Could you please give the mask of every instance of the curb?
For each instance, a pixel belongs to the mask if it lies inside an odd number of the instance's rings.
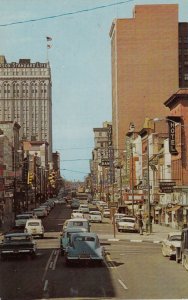
[[[125,239],[116,239],[111,238],[109,239],[102,239],[103,241],[107,240],[105,241],[114,242],[123,241],[127,241],[135,243],[148,243],[159,244],[163,242],[160,240],[143,240],[145,239],[141,240],[137,240]]]

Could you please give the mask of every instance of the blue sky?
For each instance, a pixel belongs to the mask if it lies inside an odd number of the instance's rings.
[[[69,180],[83,180],[89,171],[89,161],[94,144],[93,128],[102,126],[103,121],[111,121],[111,54],[109,32],[113,18],[131,18],[134,6],[138,4],[156,4],[179,3],[179,21],[188,22],[188,0],[165,1],[139,0],[98,0],[0,0],[0,25],[22,21],[53,16],[95,8],[100,6],[113,5],[102,8],[55,18],[49,18],[35,22],[28,22],[10,26],[0,26],[0,54],[5,55],[8,62],[17,61],[21,58],[30,58],[32,62],[45,62],[47,58],[46,49],[46,36],[52,37],[52,47],[49,51],[49,60],[51,65],[52,73],[53,129],[53,150],[61,153],[61,175]]]

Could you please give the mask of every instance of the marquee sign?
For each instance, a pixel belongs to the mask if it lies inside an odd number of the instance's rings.
[[[36,62],[38,63],[12,63],[0,64],[0,68],[46,68],[47,66],[47,64],[46,63],[42,63]]]
[[[173,155],[177,155],[178,153],[177,149],[176,151],[176,146],[175,141],[176,143],[175,135],[175,131],[176,123],[179,123],[180,121],[180,117],[174,116],[171,116],[167,117],[167,118],[169,129],[169,152]]]

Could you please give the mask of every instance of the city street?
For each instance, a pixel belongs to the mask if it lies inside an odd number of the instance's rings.
[[[149,299],[186,298],[188,294],[187,278],[188,274],[182,265],[163,257],[161,253],[161,247],[159,243],[134,241],[139,235],[135,233],[129,233],[133,241],[123,240],[104,239],[101,232],[103,225],[105,229],[105,234],[112,232],[112,225],[108,219],[104,219],[105,225],[92,223],[91,230],[99,233],[101,237],[101,244],[105,247],[106,253],[106,260],[102,266],[84,265],[78,265],[67,267],[64,259],[59,252],[59,238],[62,225],[65,219],[69,217],[71,212],[71,208],[58,204],[44,221],[46,231],[44,239],[36,239],[39,248],[37,258],[33,260],[29,258],[12,258],[8,260],[0,262],[0,297],[2,300],[15,299],[68,299],[72,297],[84,299],[92,298],[97,299]],[[127,233],[121,233],[122,238]]]

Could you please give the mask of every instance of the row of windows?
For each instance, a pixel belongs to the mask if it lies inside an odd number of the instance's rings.
[[[179,37],[179,43],[184,42],[184,43],[188,43],[188,37],[183,37],[185,38]]]
[[[5,68],[6,69],[0,69],[0,75],[2,76],[4,75],[13,76],[17,75],[15,76],[45,76],[49,75],[49,71],[47,70],[38,69],[36,70],[37,69],[31,70],[33,69],[25,70],[22,69],[18,70],[17,68],[17,70]]]
[[[188,61],[184,61],[184,66],[188,66]],[[180,69],[182,66],[182,64],[180,62],[179,65]]]
[[[188,79],[188,74],[184,74],[184,77],[183,77],[186,82]],[[179,78],[182,79],[182,75],[180,74],[179,73]]]
[[[179,49],[179,54],[181,54],[188,55],[188,48],[184,49]]]

